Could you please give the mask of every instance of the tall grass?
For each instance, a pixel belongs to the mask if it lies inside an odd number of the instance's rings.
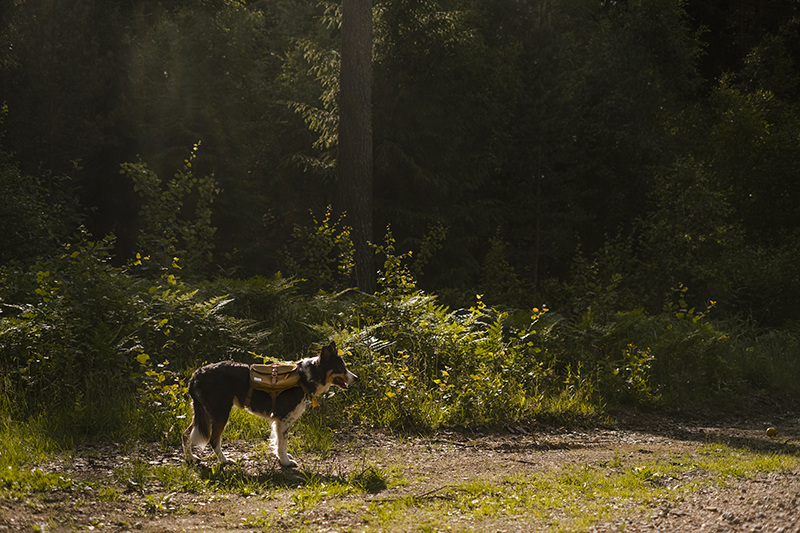
[[[70,488],[74,482],[57,471],[46,472],[37,466],[51,459],[53,455],[62,450],[62,446],[47,435],[47,421],[42,417],[29,419],[23,422],[12,420],[6,412],[0,412],[0,439],[3,443],[3,447],[0,451],[0,496],[20,497],[35,492],[42,492],[57,488]]]

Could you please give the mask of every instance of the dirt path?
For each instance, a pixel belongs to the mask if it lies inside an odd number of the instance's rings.
[[[161,451],[154,446],[126,451],[112,445],[80,449],[70,461],[38,466],[43,471],[60,471],[78,483],[61,490],[47,490],[22,499],[0,499],[0,531],[63,531],[84,530],[161,532],[174,531],[343,531],[382,530],[375,505],[396,502],[423,502],[445,497],[450,489],[470,483],[502,486],[509,478],[523,479],[570,465],[602,465],[625,459],[633,462],[651,457],[692,454],[708,442],[723,443],[740,448],[798,454],[800,420],[788,412],[765,419],[680,422],[664,418],[640,417],[621,429],[572,430],[539,426],[506,428],[502,431],[478,433],[442,432],[434,436],[408,438],[381,431],[364,431],[338,436],[335,452],[323,458],[307,453],[300,455],[301,469],[282,472],[261,446],[243,442],[225,443],[226,455],[240,463],[239,478],[230,475],[228,490],[205,490],[199,485],[188,491],[170,492],[151,474],[161,468],[180,476],[182,459],[179,449]],[[732,479],[724,488],[711,483],[677,500],[657,500],[624,509],[607,520],[590,525],[588,531],[743,531],[800,532],[800,469]],[[553,526],[552,520],[500,515],[475,522],[474,515],[453,513],[453,517],[436,521],[455,531],[544,531]],[[338,480],[352,480],[372,470],[380,473],[377,486],[369,486],[367,494],[333,493]],[[418,528],[412,516],[407,523],[397,519],[389,529],[399,531]],[[780,429],[778,437],[768,438],[763,431],[772,424]],[[136,480],[137,469],[151,473],[141,487]],[[207,482],[216,475],[208,469],[195,483]]]

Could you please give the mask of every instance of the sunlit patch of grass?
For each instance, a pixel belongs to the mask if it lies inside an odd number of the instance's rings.
[[[244,496],[249,496],[257,494],[265,495],[270,494],[277,489],[287,487],[290,481],[282,471],[275,471],[253,474],[247,472],[237,465],[224,467],[216,464],[211,469],[204,468],[200,473],[200,479],[206,489],[224,493],[234,493]]]
[[[406,478],[403,467],[400,465],[392,465],[383,470],[387,485],[388,488],[395,488],[408,486],[412,483]]]
[[[407,531],[420,523],[420,501],[412,496],[388,500],[383,499],[375,501],[371,501],[365,505],[353,504],[350,508],[355,512],[360,512],[360,518],[369,529],[382,531],[386,530]]]
[[[45,492],[53,490],[64,490],[71,489],[75,483],[70,477],[65,476],[58,472],[45,472],[38,468],[34,468],[30,470],[9,468],[0,473],[0,488],[2,488],[2,494],[13,497],[21,497],[31,493]]]
[[[100,487],[97,492],[98,500],[101,501],[119,501],[122,497],[119,490],[115,487],[110,485],[106,485]]]
[[[185,464],[180,465],[157,465],[152,468],[152,475],[154,479],[158,480],[165,490],[169,492],[200,492],[207,488],[206,484],[200,477],[194,468]]]
[[[170,492],[181,492],[198,493],[206,490],[225,493],[237,493],[245,496],[268,493],[278,486],[285,486],[286,482],[281,473],[249,474],[236,466],[230,466],[226,468],[216,465],[212,468],[196,467],[185,464],[175,465],[152,465],[136,457],[121,466],[113,469],[117,484],[124,486],[128,489],[144,493],[152,485],[156,485],[161,489]]]
[[[531,408],[531,415],[538,420],[552,420],[561,423],[579,423],[586,420],[606,422],[608,417],[603,413],[603,409],[592,396],[592,392],[589,387],[584,386],[573,389],[566,389],[543,398]]]
[[[48,437],[44,421],[32,419],[24,423],[14,422],[7,418],[4,413],[0,412],[0,435],[3,445],[0,455],[0,468],[5,469],[9,466],[16,466],[24,464],[33,464],[43,462],[51,458],[54,453],[60,451],[59,445],[53,440]]]
[[[113,472],[118,482],[133,490],[143,491],[152,478],[152,467],[140,459],[137,458],[126,462],[122,466],[114,468]]]
[[[264,531],[271,531],[276,529],[275,527],[277,520],[276,513],[266,510],[262,510],[259,514],[250,516],[243,519],[242,526],[246,528],[258,528]]]
[[[731,477],[739,477],[750,478],[758,472],[785,471],[797,467],[800,463],[800,459],[795,455],[768,453],[755,453],[721,444],[709,443],[697,449],[701,457],[697,467],[718,472],[722,478],[719,482],[724,483],[725,479]]]
[[[292,512],[297,513],[307,512],[317,507],[319,503],[329,497],[343,496],[349,492],[347,487],[338,483],[326,484],[324,483],[316,487],[306,486],[294,491],[291,496],[292,502]]]
[[[68,476],[60,472],[48,472],[37,466],[52,459],[59,450],[58,445],[48,437],[41,421],[32,420],[25,424],[15,423],[0,415],[0,441],[3,445],[0,455],[0,495],[7,497],[21,497],[33,493],[72,488],[74,481]]]
[[[373,465],[364,465],[361,469],[352,472],[348,480],[349,484],[362,492],[369,493],[377,493],[385,490],[388,486],[387,475],[385,471]]]
[[[223,440],[265,440],[269,438],[270,432],[270,422],[267,420],[240,409],[233,409],[230,414],[229,422],[225,429],[223,436]]]
[[[327,424],[321,409],[311,409],[305,413],[298,423],[292,430],[291,440],[289,441],[290,447],[290,451],[294,453],[310,452],[318,455],[323,458],[329,457],[335,448],[335,435],[333,429]]]
[[[717,445],[708,445],[700,448],[697,454],[675,455],[671,454],[645,461],[626,461],[617,453],[613,461],[593,465],[567,466],[545,473],[511,476],[500,482],[475,479],[417,496],[374,500],[365,505],[350,501],[345,507],[354,512],[358,512],[369,530],[389,531],[458,529],[457,524],[467,524],[473,529],[493,528],[499,524],[510,521],[517,525],[528,524],[533,528],[555,531],[584,531],[597,523],[621,518],[644,510],[655,501],[677,501],[698,488],[713,483],[723,483],[727,477],[750,477],[758,472],[780,471],[796,467],[799,461],[796,456],[758,453]]]
[[[316,473],[303,472],[304,484],[293,493],[292,498],[297,509],[306,510],[317,505],[321,500],[336,499],[355,494],[376,493],[386,489],[388,485],[387,480],[388,476],[386,472],[372,464],[365,464],[352,472],[346,477],[337,476],[333,477],[322,476]]]

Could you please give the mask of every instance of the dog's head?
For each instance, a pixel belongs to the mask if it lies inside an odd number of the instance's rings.
[[[345,362],[341,356],[334,341],[327,346],[323,347],[320,353],[320,366],[326,373],[325,386],[335,385],[343,389],[347,389],[351,385],[358,379],[358,376],[348,370]]]

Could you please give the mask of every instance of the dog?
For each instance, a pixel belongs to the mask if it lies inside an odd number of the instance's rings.
[[[271,421],[271,442],[273,451],[283,467],[296,467],[297,463],[287,452],[287,440],[289,429],[301,416],[309,399],[316,405],[316,397],[324,393],[333,385],[343,389],[348,388],[359,378],[348,369],[345,362],[339,354],[335,342],[321,348],[319,355],[298,361],[291,380],[297,384],[279,392],[269,392],[253,388],[250,365],[231,361],[225,361],[204,366],[195,371],[188,384],[188,392],[192,399],[193,417],[191,424],[183,433],[182,440],[187,462],[196,463],[201,460],[193,452],[193,446],[203,446],[210,443],[217,457],[223,465],[231,464],[221,450],[221,437],[233,407],[247,410],[256,415]]]

